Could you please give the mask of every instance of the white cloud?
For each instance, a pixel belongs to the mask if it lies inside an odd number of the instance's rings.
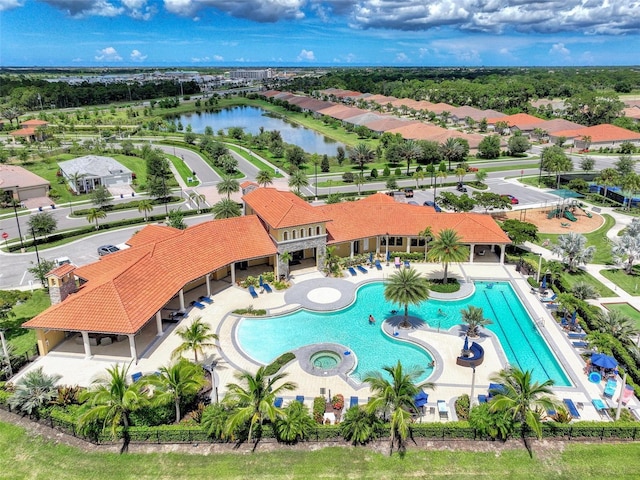
[[[195,16],[197,12],[208,8],[212,8],[228,14],[234,17],[247,19],[262,23],[270,23],[286,19],[288,20],[304,18],[305,15],[301,8],[307,3],[307,0],[244,0],[240,1],[220,0],[164,0],[164,4],[165,8],[168,12],[187,17]]]
[[[24,0],[0,0],[0,12],[3,11],[19,7],[22,7],[24,4]]]
[[[140,62],[144,61],[147,57],[147,55],[143,55],[139,50],[135,49],[131,52],[130,56],[131,60],[136,62]]]
[[[404,52],[399,52],[401,53],[396,54],[395,61],[399,63],[405,63],[409,62],[410,59],[409,58]]]
[[[157,6],[148,4],[149,0],[39,0],[63,11],[74,18],[82,18],[90,16],[115,17],[122,15],[127,15],[140,20],[149,20],[157,11]],[[13,0],[0,0],[0,2],[7,1]]]
[[[219,62],[224,61],[224,57],[220,55],[214,55],[213,60]]]
[[[297,58],[298,61],[311,61],[315,60],[315,56],[313,51],[309,50],[302,49]]]
[[[98,55],[94,57],[96,61],[105,61],[110,62],[117,61],[121,61],[122,57],[118,53],[115,48],[111,47],[107,47],[103,49],[98,51]]]
[[[191,60],[192,62],[197,63],[204,63],[210,61],[210,58],[207,56],[203,57],[192,57]]]
[[[555,56],[559,56],[566,57],[570,55],[570,50],[566,48],[564,44],[562,43],[555,43],[549,51],[549,54]]]

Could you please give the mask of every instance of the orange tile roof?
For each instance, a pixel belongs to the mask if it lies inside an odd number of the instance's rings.
[[[522,130],[530,127],[531,125],[538,124],[543,121],[543,119],[524,113],[520,113],[512,115],[499,117],[489,118],[487,119],[487,123],[492,125],[498,122],[506,122],[510,128],[514,126]]]
[[[427,226],[431,226],[435,234],[444,229],[455,229],[465,243],[484,244],[510,244],[511,240],[491,217],[483,214],[469,213],[435,213],[432,208],[410,205],[398,202],[385,194],[379,193],[355,202],[345,202],[315,207],[321,210],[333,219],[327,226],[330,244],[345,242],[367,237],[379,236],[387,234],[401,236],[416,236]]]
[[[331,219],[293,193],[286,191],[281,191],[274,188],[258,188],[248,193],[242,197],[246,204],[250,206],[257,215],[269,225],[274,228],[283,228],[329,221]]]
[[[21,126],[34,127],[47,125],[50,123],[49,122],[36,119],[32,119],[20,123]]]
[[[439,102],[441,103],[434,104],[429,107],[428,106],[428,110],[437,114],[440,114],[446,111],[450,112],[455,109],[455,107],[451,105],[445,103]]]
[[[53,275],[59,278],[73,271],[77,268],[75,265],[69,264],[63,264],[51,270],[47,275]]]
[[[635,141],[640,140],[640,133],[639,133],[609,124],[603,124],[599,125],[572,130],[567,130],[555,132],[552,136],[571,138],[578,138],[586,136],[591,136],[591,143],[595,143],[619,141]]]
[[[406,139],[423,140],[429,140],[431,137],[439,135],[448,130],[438,126],[422,123],[411,123],[404,126],[386,130],[391,133],[400,133],[402,137]]]
[[[76,269],[76,275],[87,280],[82,289],[24,324],[25,328],[43,328],[59,330],[130,334],[135,334],[185,285],[211,272],[235,262],[274,255],[276,247],[257,216],[251,215],[237,218],[214,220],[193,226],[174,234],[173,228],[168,236],[159,235],[158,240],[111,254],[92,264]],[[151,225],[150,230],[159,231]]]
[[[138,246],[172,237],[180,234],[181,230],[164,225],[156,224],[151,224],[146,226],[141,230],[137,231],[128,241],[124,242],[131,247]]]
[[[32,136],[36,134],[36,128],[34,127],[28,127],[24,128],[21,128],[21,129],[10,132],[10,135],[17,136]]]

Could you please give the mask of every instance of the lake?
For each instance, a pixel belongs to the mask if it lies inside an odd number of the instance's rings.
[[[267,116],[268,112],[260,108],[248,106],[242,106],[224,109],[214,112],[196,112],[180,116],[174,120],[176,124],[180,121],[185,128],[190,124],[194,133],[203,133],[206,127],[210,125],[215,133],[221,129],[226,130],[232,127],[242,127],[245,133],[250,133],[254,135],[258,135],[262,126],[265,131],[279,131],[284,142],[299,146],[309,153],[326,154],[334,157],[339,146],[346,147],[341,143],[333,140],[310,129],[286,122],[284,119]]]

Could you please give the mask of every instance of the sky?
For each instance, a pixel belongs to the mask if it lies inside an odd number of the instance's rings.
[[[198,67],[254,67],[459,66],[614,66],[639,64],[637,49],[640,44],[640,0],[197,0],[0,0],[0,66],[153,67],[189,66]]]

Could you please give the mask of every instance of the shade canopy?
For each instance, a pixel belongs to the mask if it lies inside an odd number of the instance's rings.
[[[427,403],[428,399],[428,394],[421,390],[414,398],[414,402],[416,406],[417,407],[421,407],[425,405]]]
[[[591,357],[591,364],[607,369],[613,369],[618,366],[618,362],[612,357],[604,354],[598,353],[594,353]]]

